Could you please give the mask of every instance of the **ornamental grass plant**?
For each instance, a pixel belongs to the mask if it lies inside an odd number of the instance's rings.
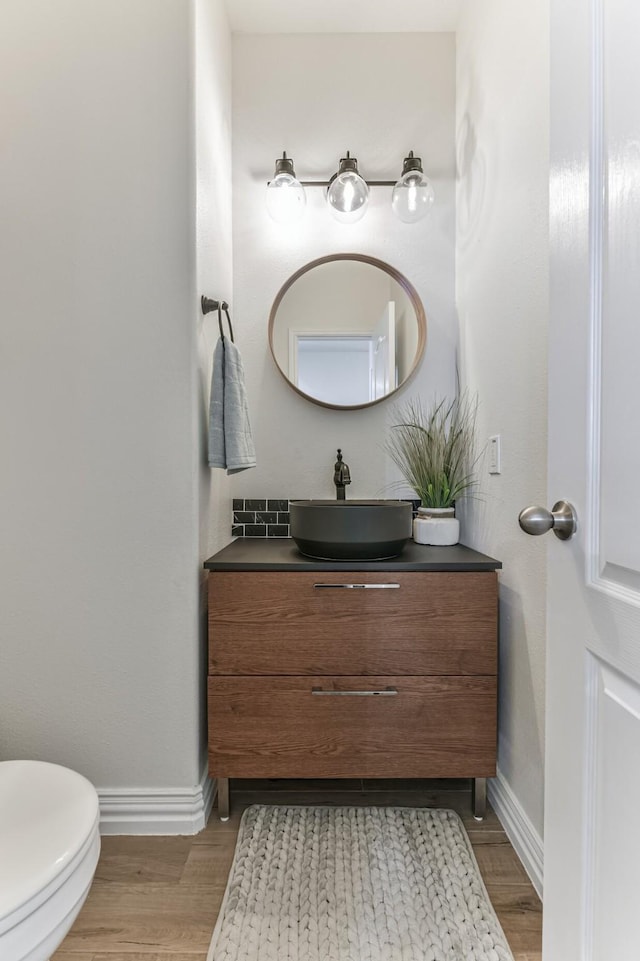
[[[471,399],[466,392],[451,401],[444,399],[426,407],[419,401],[412,400],[396,409],[397,422],[392,424],[385,448],[401,472],[406,482],[421,500],[423,508],[452,508],[460,497],[470,495],[477,487],[476,421],[477,399]]]

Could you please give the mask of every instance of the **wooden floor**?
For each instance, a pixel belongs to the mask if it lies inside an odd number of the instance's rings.
[[[486,886],[516,961],[541,961],[541,904],[493,811],[479,824],[471,816],[469,781],[298,781],[231,781],[232,817],[226,824],[219,822],[215,809],[205,830],[195,837],[105,837],[93,887],[76,923],[54,957],[55,961],[191,961],[205,959],[233,857],[240,816],[245,807],[254,803],[301,803],[425,806],[455,809],[463,818]]]

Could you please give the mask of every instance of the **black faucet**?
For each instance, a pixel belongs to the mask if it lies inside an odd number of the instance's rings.
[[[341,449],[337,449],[337,460],[334,467],[334,482],[336,486],[336,495],[338,500],[345,500],[345,491],[346,485],[351,484],[350,469],[342,460],[342,456]]]

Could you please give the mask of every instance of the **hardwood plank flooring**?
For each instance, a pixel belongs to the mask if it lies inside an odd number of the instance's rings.
[[[482,876],[516,961],[541,961],[542,906],[494,812],[489,808],[484,822],[476,822],[471,815],[470,787],[467,780],[413,781],[231,781],[232,818],[225,824],[219,821],[215,809],[205,830],[195,837],[103,837],[102,850],[91,892],[70,933],[51,961],[204,961],[226,885],[243,809],[254,803],[385,805],[450,808],[460,813],[472,843]]]

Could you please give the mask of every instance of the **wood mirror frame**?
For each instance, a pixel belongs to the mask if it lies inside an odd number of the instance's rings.
[[[405,276],[392,266],[374,257],[353,253],[341,253],[326,256],[313,260],[295,272],[284,284],[277,293],[270,312],[268,324],[269,346],[273,360],[279,372],[290,388],[300,396],[321,407],[338,410],[355,410],[374,406],[391,397],[412,378],[423,356],[426,344],[426,317],[423,305],[415,289]],[[285,295],[300,277],[317,267],[336,261],[353,261],[369,265],[382,270],[401,286],[409,299],[414,310],[418,331],[418,339],[412,366],[400,384],[383,396],[363,403],[348,405],[333,404],[307,394],[291,381],[278,362],[274,347],[274,327],[278,309]]]

